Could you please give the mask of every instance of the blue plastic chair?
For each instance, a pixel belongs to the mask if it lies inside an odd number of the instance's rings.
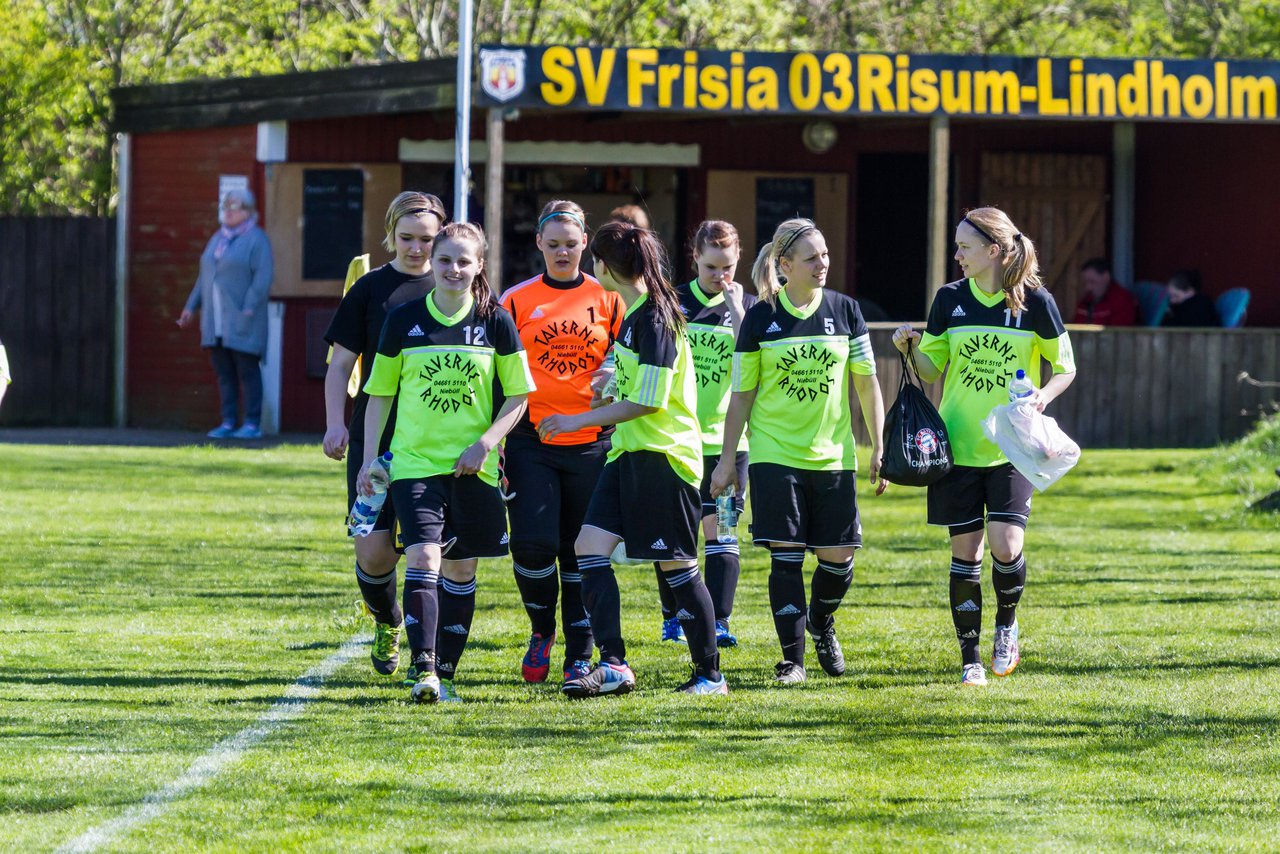
[[[1169,299],[1166,284],[1149,281],[1139,281],[1133,285],[1132,290],[1139,303],[1139,320],[1142,325],[1148,327],[1159,327],[1169,307]]]
[[[1231,288],[1218,296],[1215,303],[1223,328],[1236,328],[1243,326],[1251,293],[1247,288]]]

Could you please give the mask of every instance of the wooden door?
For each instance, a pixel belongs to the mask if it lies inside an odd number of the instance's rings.
[[[982,158],[981,198],[983,202],[1001,208],[1036,245],[1043,280],[1052,293],[1065,320],[1070,321],[1079,297],[1079,269],[1090,258],[1107,256],[1107,159],[1102,156],[1008,153],[985,153]]]

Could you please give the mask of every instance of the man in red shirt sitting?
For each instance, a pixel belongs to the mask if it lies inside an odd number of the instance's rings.
[[[1084,291],[1074,314],[1074,323],[1110,326],[1131,326],[1137,323],[1138,303],[1135,297],[1112,279],[1110,265],[1105,258],[1095,258],[1086,262],[1081,269],[1081,283]]]

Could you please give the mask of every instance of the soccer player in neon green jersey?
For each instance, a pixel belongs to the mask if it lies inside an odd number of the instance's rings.
[[[1020,661],[1016,609],[1027,579],[1023,550],[1025,529],[1031,508],[1032,486],[984,435],[980,424],[994,407],[1008,402],[1008,386],[1020,368],[1035,384],[1040,378],[1042,357],[1052,365],[1053,376],[1030,400],[1040,412],[1067,389],[1076,375],[1071,345],[1053,297],[1042,286],[1035,246],[1000,209],[985,207],[970,211],[955,228],[956,257],[965,278],[942,287],[934,299],[923,336],[906,324],[894,332],[893,345],[911,358],[923,380],[932,382],[947,368],[940,413],[945,422],[956,465],[946,477],[928,487],[928,523],[947,526],[951,537],[950,606],[962,656],[962,684],[987,684],[978,649],[982,610],[981,570],[986,540],[991,548],[997,605],[992,670],[998,677],[1011,674]]]
[[[745,426],[751,426],[750,494],[753,512],[752,540],[771,549],[770,602],[784,659],[775,668],[775,680],[782,685],[804,682],[805,626],[813,637],[820,665],[831,676],[843,675],[845,667],[832,616],[852,584],[854,551],[861,546],[861,530],[856,501],[856,455],[852,429],[853,388],[872,441],[870,480],[880,495],[888,485],[880,476],[884,411],[869,334],[857,303],[848,296],[825,289],[829,258],[824,236],[809,219],[790,219],[780,224],[757,258],[752,273],[761,300],[748,311],[737,337],[732,393],[724,429],[724,446],[710,486],[714,496],[740,480],[732,462]],[[815,551],[818,560],[808,606],[802,572],[806,548]]]
[[[714,220],[701,222],[693,237],[693,260],[697,275],[693,280],[675,289],[686,321],[686,335],[691,348],[697,383],[697,414],[702,433],[703,477],[700,486],[706,581],[714,605],[717,647],[736,647],[738,639],[730,632],[729,623],[740,572],[738,541],[718,542],[716,531],[716,502],[710,491],[710,476],[718,462],[723,440],[724,419],[728,407],[733,354],[737,330],[741,328],[745,311],[757,301],[733,279],[740,256],[740,241],[736,228],[726,221]],[[660,569],[657,574],[663,614],[663,640],[686,641],[676,615],[675,600]],[[740,482],[745,483],[748,460],[745,438],[734,460]],[[744,507],[742,493],[735,493],[734,502],[739,514]]]
[[[435,287],[427,297],[400,306],[387,315],[368,382],[365,436],[381,436],[392,398],[398,394],[397,420],[388,446],[393,454],[390,491],[406,552],[403,613],[411,651],[411,699],[419,702],[456,701],[452,678],[469,634],[475,607],[475,577],[478,558],[506,556],[508,549],[505,511],[498,485],[498,445],[520,418],[534,382],[512,317],[495,301],[483,272],[485,238],[478,225],[456,222],[441,229],[432,244],[431,263]],[[367,442],[356,485],[363,496],[373,493],[368,469],[377,452],[377,442]],[[495,380],[505,398],[495,416]]]
[[[712,601],[697,567],[697,524],[701,515],[698,487],[702,474],[702,442],[696,414],[696,395],[692,353],[684,334],[685,322],[674,290],[666,278],[667,255],[653,233],[626,223],[609,222],[596,233],[590,247],[596,262],[596,274],[602,286],[619,294],[627,307],[615,344],[618,401],[580,414],[552,414],[537,425],[543,441],[590,426],[617,424],[608,458],[591,499],[575,548],[582,577],[582,595],[600,651],[600,662],[585,676],[564,682],[562,692],[576,698],[628,692],[636,686],[621,631],[620,593],[609,555],[623,541],[628,556],[657,561],[676,597],[677,615],[684,626],[695,673],[678,690],[697,695],[727,694],[727,683],[719,671]]]

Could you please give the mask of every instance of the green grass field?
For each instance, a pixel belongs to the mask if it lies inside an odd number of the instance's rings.
[[[607,846],[624,850],[1016,849],[1275,849],[1280,840],[1280,517],[1245,511],[1246,503],[1274,487],[1275,436],[1216,451],[1089,451],[1078,469],[1036,501],[1028,547],[1029,581],[1021,609],[1024,661],[1014,677],[963,690],[947,604],[946,533],[925,526],[923,492],[900,487],[861,501],[867,546],[857,557],[854,588],[836,619],[851,673],[833,681],[813,664],[807,685],[784,691],[769,682],[778,654],[767,605],[765,553],[747,548],[734,625],[744,644],[722,656],[733,693],[727,698],[691,698],[669,691],[688,674],[684,648],[661,644],[652,570],[619,568],[637,694],[577,704],[560,698],[557,682],[525,687],[517,671],[528,629],[506,562],[483,562],[475,629],[458,678],[462,707],[412,707],[404,689],[372,674],[363,648],[284,723],[205,778],[198,770],[217,744],[254,724],[301,676],[369,627],[355,618],[351,551],[341,527],[341,469],[311,446],[261,449],[0,446],[0,563],[0,850],[52,850],[124,815],[132,822],[93,838],[108,850],[576,850]],[[154,797],[195,765],[199,784]],[[982,647],[989,660],[991,613],[988,609]]]

